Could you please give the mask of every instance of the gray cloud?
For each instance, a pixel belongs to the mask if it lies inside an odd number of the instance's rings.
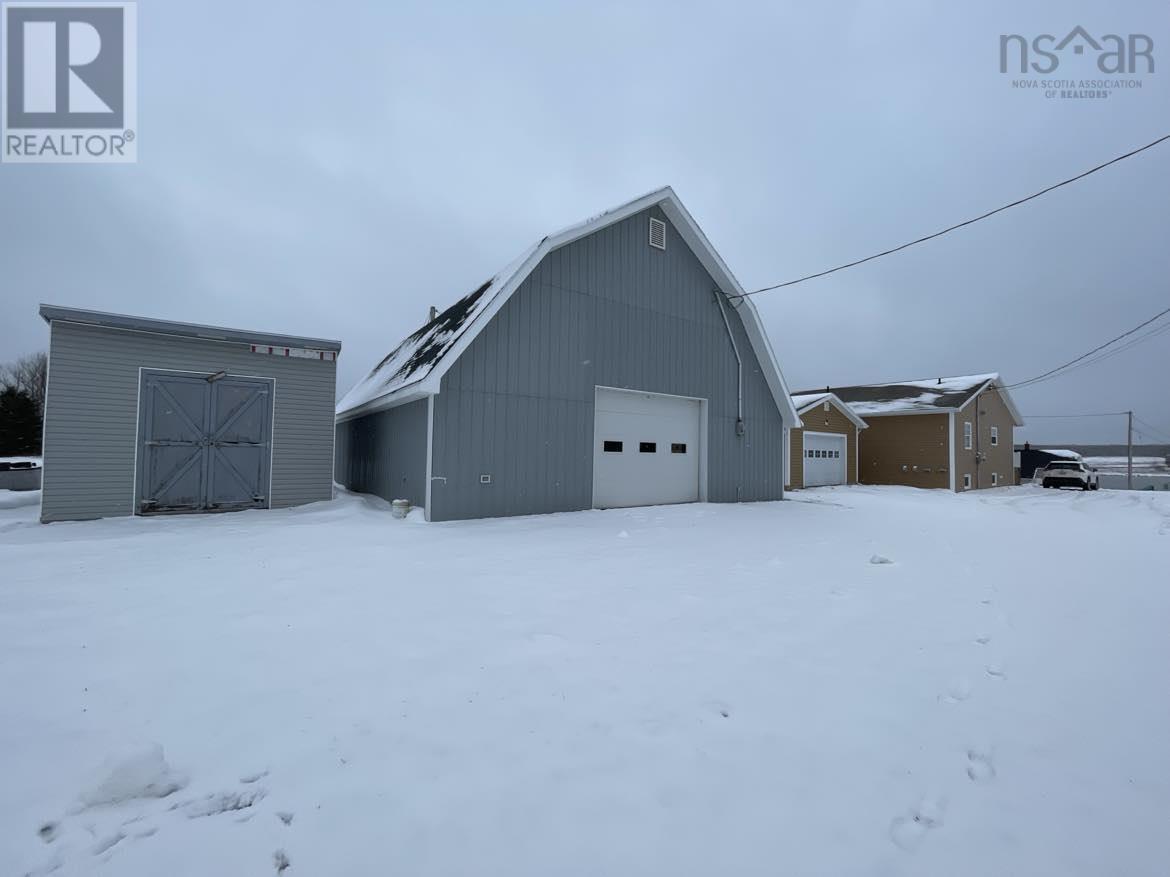
[[[345,342],[340,371],[342,393],[421,320],[426,310],[467,292],[546,232],[666,183],[673,185],[744,285],[751,288],[809,273],[904,241],[1017,197],[1164,133],[1168,90],[1161,70],[1138,90],[1099,101],[1051,101],[1012,89],[996,65],[1000,32],[1141,31],[1154,37],[1159,61],[1170,64],[1170,13],[1163,3],[1137,2],[1119,10],[1077,0],[1054,7],[863,2],[805,9],[764,4],[730,10],[671,4],[349,4],[343,10],[270,3],[162,4],[142,9],[140,28],[140,163],[131,167],[0,166],[0,259],[4,264],[0,359],[44,347],[47,332],[35,314],[40,300],[165,317],[335,337]],[[1162,147],[1044,199],[907,253],[757,299],[786,374],[793,387],[1000,370],[1009,381],[1028,377],[1082,352],[1168,305],[1170,147]],[[1018,393],[1023,411],[1040,414],[1132,408],[1170,434],[1165,336],[1089,370]],[[1120,422],[1038,420],[1024,434],[1038,440],[1107,440],[1119,436]]]

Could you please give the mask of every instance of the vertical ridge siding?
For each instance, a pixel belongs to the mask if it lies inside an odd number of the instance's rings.
[[[337,434],[335,466],[336,477],[346,488],[356,492],[373,494],[387,500],[406,499],[416,506],[425,506],[426,482],[427,400],[423,399],[389,409],[338,423],[336,427]]]
[[[430,520],[441,520],[591,509],[594,389],[599,385],[708,399],[708,500],[718,502],[780,499],[783,492],[783,423],[739,316],[730,305],[727,312],[744,365],[745,436],[736,437],[736,361],[713,293],[716,283],[657,206],[548,254],[442,379],[441,393],[435,396]],[[651,215],[667,223],[667,251],[649,247],[648,220]],[[480,475],[491,475],[491,484],[480,484]]]
[[[41,520],[79,520],[132,514],[135,502],[134,487],[138,426],[139,367],[211,374],[220,371],[275,379],[271,507],[278,508],[332,498],[333,419],[336,362],[253,354],[248,345],[163,335],[55,321],[50,326],[50,354],[44,437],[44,479]]]

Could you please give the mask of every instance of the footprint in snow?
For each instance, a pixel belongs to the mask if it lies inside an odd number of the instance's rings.
[[[268,791],[260,786],[245,791],[237,792],[225,792],[207,795],[202,798],[177,803],[168,809],[181,811],[189,818],[193,819],[246,810],[264,798]]]
[[[93,846],[92,851],[93,855],[98,856],[108,851],[125,839],[126,835],[120,831],[101,839],[98,843]]]
[[[875,565],[882,565],[893,564],[892,560],[884,556],[877,554],[875,554],[870,557],[869,563]]]
[[[967,753],[968,762],[966,770],[969,779],[975,782],[987,782],[995,778],[996,772],[991,755],[975,749],[969,749]]]
[[[986,667],[986,673],[990,676],[1001,680],[1006,679],[1006,673],[1002,666],[997,664],[991,664]]]
[[[982,634],[975,638],[974,642],[980,645],[987,645],[991,640],[991,636],[986,634]]]
[[[911,808],[903,815],[895,818],[891,823],[888,833],[891,840],[898,847],[908,852],[915,850],[930,831],[942,827],[945,808],[945,800],[928,798],[923,800],[916,806]]]
[[[952,681],[948,687],[946,693],[939,698],[947,703],[959,703],[968,699],[972,693],[971,683],[966,678],[960,678]]]

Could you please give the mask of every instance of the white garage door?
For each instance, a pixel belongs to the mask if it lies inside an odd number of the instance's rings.
[[[697,400],[654,394],[597,388],[595,402],[594,459],[594,507],[605,508],[691,502],[699,500],[701,403]]]
[[[805,487],[845,484],[847,479],[847,440],[845,435],[804,432],[803,482]]]

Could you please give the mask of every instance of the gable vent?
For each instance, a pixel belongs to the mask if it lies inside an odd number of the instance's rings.
[[[666,249],[666,224],[662,221],[652,217],[649,221],[649,242],[652,247],[664,250]]]

